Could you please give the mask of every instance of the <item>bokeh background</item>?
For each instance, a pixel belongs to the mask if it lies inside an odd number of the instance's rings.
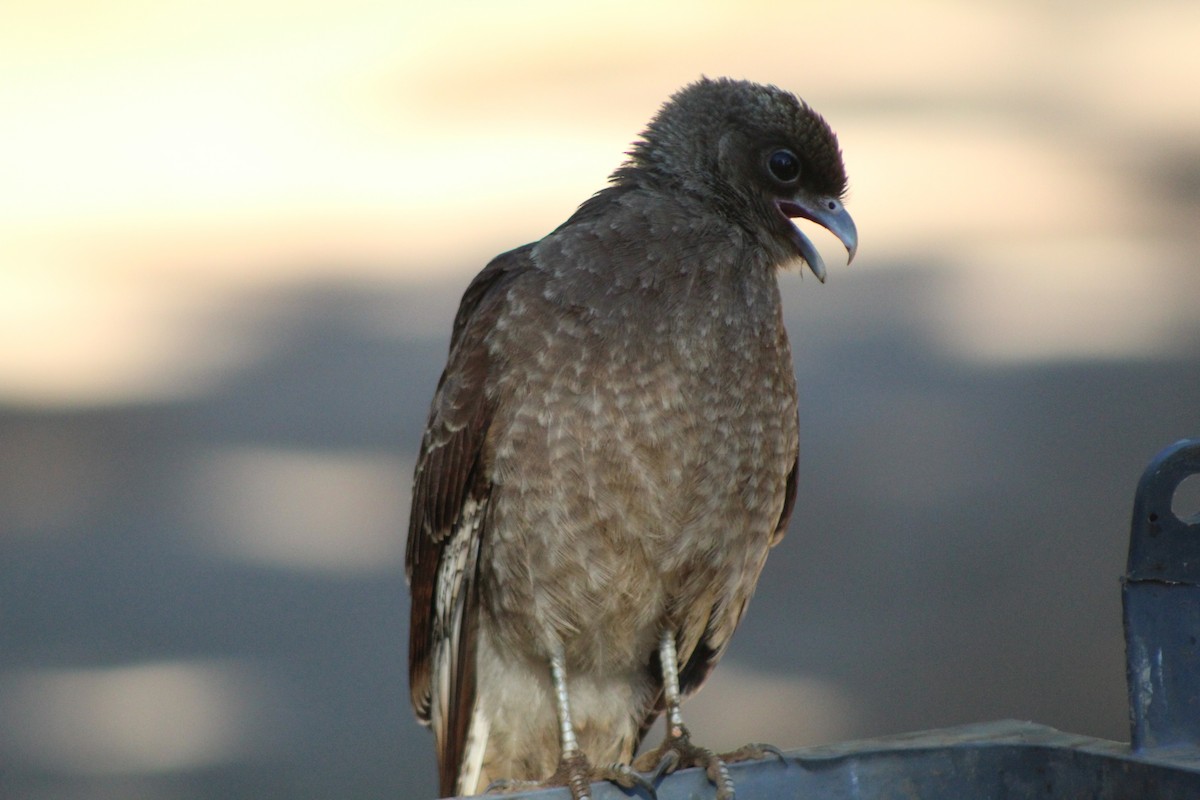
[[[1101,738],[1127,739],[1119,597],[1133,485],[1159,448],[1200,430],[1200,8],[1195,2],[608,2],[604,4],[261,0],[208,4],[166,0],[11,0],[0,18],[0,797],[29,799],[422,797],[434,795],[431,737],[412,720],[405,686],[407,599],[402,567],[411,468],[459,293],[491,255],[546,234],[602,183],[663,99],[700,73],[771,81],[800,93],[831,120],[844,146],[862,249],[851,268],[831,235],[813,233],[832,270],[826,286],[792,272],[781,276],[802,395],[802,472],[798,510],[721,669],[685,711],[697,736],[715,748],[766,739],[786,747],[1014,716]],[[1200,507],[1195,478],[1175,498],[1182,514]]]

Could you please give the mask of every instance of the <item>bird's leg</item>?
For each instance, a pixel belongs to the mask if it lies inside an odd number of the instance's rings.
[[[590,800],[589,791],[590,783],[597,780],[607,780],[626,788],[640,786],[652,797],[657,796],[653,786],[627,764],[614,764],[597,767],[592,766],[578,745],[571,717],[565,667],[565,658],[561,650],[551,657],[551,672],[560,726],[561,749],[560,766],[548,783],[555,785],[566,785],[571,791],[573,800]]]
[[[561,750],[560,765],[555,777],[562,777],[571,792],[573,800],[590,800],[588,789],[590,782],[591,767],[578,745],[571,717],[565,666],[565,657],[560,648],[551,657],[550,667],[559,724]]]
[[[678,658],[674,634],[665,631],[660,639],[660,658],[664,683],[664,694],[667,705],[667,739],[683,739],[689,736],[682,719]]]
[[[651,797],[657,797],[652,784],[626,764],[616,764],[593,767],[579,746],[571,716],[564,655],[560,649],[551,655],[550,667],[559,726],[561,753],[558,767],[554,774],[544,781],[510,780],[496,780],[488,787],[487,792],[501,792],[527,790],[557,786],[565,786],[570,790],[573,800],[590,800],[590,784],[595,781],[607,780],[626,788],[640,787]]]
[[[699,766],[704,768],[710,781],[716,788],[716,800],[734,800],[735,794],[733,783],[723,760],[708,749],[692,744],[689,733],[682,720],[678,659],[674,634],[666,630],[660,637],[659,651],[664,687],[667,732],[663,742],[659,747],[642,755],[635,763],[635,768],[645,771],[654,770],[656,781],[664,775],[686,767]]]
[[[510,780],[494,781],[488,788],[488,792],[525,790],[555,786],[566,786],[570,790],[573,800],[590,800],[589,788],[593,771],[589,762],[579,747],[571,717],[565,665],[565,656],[560,647],[551,655],[550,668],[558,720],[561,751],[558,767],[554,774],[544,781]]]

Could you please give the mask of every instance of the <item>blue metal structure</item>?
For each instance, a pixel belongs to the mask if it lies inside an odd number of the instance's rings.
[[[1123,592],[1127,658],[1127,670],[1132,726],[1132,747],[1136,753],[1175,747],[1196,748],[1200,741],[1200,536],[1200,515],[1181,521],[1171,509],[1175,490],[1186,477],[1200,472],[1200,440],[1182,440],[1163,451],[1148,467],[1139,485],[1134,506],[1129,556]]]
[[[1178,441],[1158,455],[1143,474],[1135,499],[1128,562],[1123,591],[1132,742],[1127,744],[1063,733],[1031,722],[999,721],[856,742],[797,749],[775,758],[729,766],[740,799],[881,800],[1021,799],[1060,798],[1195,800],[1200,797],[1200,514],[1183,521],[1171,509],[1176,489],[1187,476],[1200,473],[1200,439]],[[659,800],[710,800],[714,789],[700,770],[691,769],[666,777],[656,789]],[[647,794],[602,783],[593,785],[593,800],[618,800]],[[503,796],[536,800],[568,800],[565,788]]]

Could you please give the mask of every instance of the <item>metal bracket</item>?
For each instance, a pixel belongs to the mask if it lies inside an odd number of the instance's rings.
[[[1179,484],[1187,477],[1200,472],[1200,439],[1180,441],[1162,451],[1147,468],[1139,484],[1134,505],[1127,572],[1123,582],[1123,597],[1132,746],[1135,752],[1168,747],[1200,747],[1200,517],[1181,521],[1172,510],[1172,501]]]

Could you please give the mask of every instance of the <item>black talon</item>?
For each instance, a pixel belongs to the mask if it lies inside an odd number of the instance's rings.
[[[680,753],[675,750],[668,750],[663,752],[652,773],[652,778],[655,784],[659,783],[665,776],[675,771],[680,761]]]
[[[610,781],[628,789],[636,787],[648,794],[652,800],[657,800],[657,792],[653,783],[644,776],[637,772],[628,765],[616,763],[596,769],[597,776]]]
[[[686,729],[681,727],[677,734],[668,736],[657,749],[644,754],[635,762],[635,766],[647,766],[654,764],[653,780],[658,783],[667,775],[681,769],[692,767],[702,767],[710,783],[716,787],[716,800],[734,800],[735,796],[734,786],[725,763],[722,758],[706,748],[700,747],[692,743]],[[650,761],[657,757],[657,762]]]

